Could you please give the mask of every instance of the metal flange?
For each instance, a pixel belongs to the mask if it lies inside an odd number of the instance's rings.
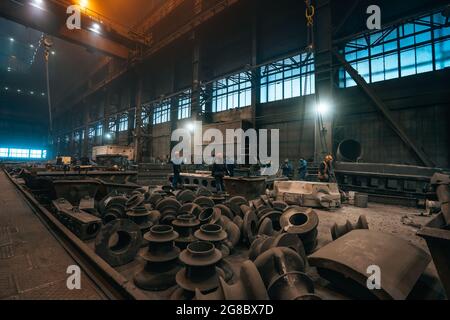
[[[212,243],[199,241],[188,245],[187,249],[182,252],[179,257],[180,261],[185,264],[185,268],[181,269],[176,276],[176,283],[183,289],[190,292],[195,292],[197,288],[201,292],[209,292],[219,287],[219,276],[225,277],[223,271],[216,267],[217,263],[222,259],[222,254]]]
[[[124,219],[117,219],[103,226],[96,238],[95,245],[95,252],[104,260],[109,264],[114,267],[123,265],[133,261],[140,247],[142,240],[141,230],[140,230],[139,226],[130,220]],[[113,246],[110,245],[114,236],[116,240]]]
[[[200,222],[195,216],[190,214],[181,215],[176,218],[172,223],[174,229],[178,232],[179,236],[175,241],[176,246],[181,249],[185,249],[188,245],[197,240],[194,236],[195,229],[199,228]]]
[[[176,284],[175,278],[177,273],[181,267],[176,263],[180,252],[180,249],[174,246],[174,240],[178,238],[178,233],[174,231],[171,226],[163,225],[159,225],[151,228],[149,232],[144,235],[145,240],[148,242],[148,250],[140,256],[146,263],[143,269],[134,276],[134,281],[137,286],[142,289],[152,291],[161,291],[170,288]]]
[[[208,224],[217,224],[219,221],[221,217],[221,210],[218,208],[208,207],[203,210],[198,217],[201,225]]]
[[[243,232],[243,238],[245,242],[250,246],[255,239],[258,233],[258,219],[255,213],[249,206],[245,205],[241,205],[241,210],[244,214],[242,230]]]
[[[213,200],[209,197],[201,196],[199,197],[197,197],[193,202],[193,203],[198,205],[202,208],[204,209],[207,208],[211,208],[215,206],[215,204]]]
[[[240,277],[239,281],[232,285],[228,285],[224,279],[220,278],[219,288],[212,293],[204,295],[198,290],[196,290],[196,300],[245,300],[249,301],[262,300],[268,300],[269,298],[262,278],[253,262],[249,261],[245,261],[242,265],[240,271]]]
[[[302,241],[296,235],[284,233],[274,236],[259,235],[254,242],[253,242],[249,252],[249,259],[253,261],[261,254],[266,251],[272,248],[279,247],[286,247],[291,249],[298,253],[306,263],[307,260],[304,247]]]

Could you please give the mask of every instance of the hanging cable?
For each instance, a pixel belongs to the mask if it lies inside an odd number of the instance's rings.
[[[52,144],[53,127],[52,116],[52,110],[50,86],[49,69],[49,57],[51,48],[53,44],[53,42],[48,36],[44,36],[43,39],[44,52],[44,56],[46,72],[46,79],[47,93],[48,107],[49,125],[49,129],[48,136],[49,144]]]

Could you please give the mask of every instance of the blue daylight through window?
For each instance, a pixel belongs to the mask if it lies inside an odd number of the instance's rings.
[[[4,147],[0,147],[0,158],[3,159],[19,159],[17,160],[28,159],[33,160],[46,159],[47,155],[47,151],[45,150],[33,149],[11,148]]]

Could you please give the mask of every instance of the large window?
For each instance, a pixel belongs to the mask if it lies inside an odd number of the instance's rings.
[[[178,118],[179,120],[189,118],[191,117],[191,112],[192,92],[190,88],[178,96]]]
[[[128,114],[124,114],[120,116],[119,121],[119,132],[127,131],[128,129]]]
[[[103,134],[103,125],[102,123],[98,123],[96,127],[96,135],[97,137],[101,137]]]
[[[158,124],[165,123],[170,121],[170,110],[171,106],[170,99],[166,99],[160,103],[154,108],[153,119],[153,124]]]
[[[31,149],[26,149],[10,148],[0,147],[0,158],[21,159],[29,159],[33,160],[42,159],[46,159],[47,155],[47,151],[45,150]]]
[[[0,148],[0,158],[7,158],[9,155],[9,149],[7,148]]]
[[[88,137],[89,139],[93,139],[95,137],[96,133],[96,127],[89,127],[88,132]]]
[[[343,51],[346,59],[368,83],[376,82],[428,72],[450,67],[450,26],[441,13],[420,17],[414,21],[357,38],[347,43]],[[344,88],[355,86],[355,82],[347,72],[342,68],[339,73],[340,87]]]
[[[12,149],[12,147],[9,151],[9,158],[14,158],[18,159],[29,158],[29,149]]]
[[[212,108],[212,112],[219,112],[237,108],[245,107],[251,105],[251,76],[247,73],[243,72],[226,78],[213,83]]]
[[[315,92],[314,59],[312,54],[305,53],[271,63],[261,67],[261,95],[260,102],[264,103],[286,99],[307,95],[314,94]]]
[[[117,130],[117,121],[116,117],[110,117],[108,121],[108,129],[110,133],[115,133]]]

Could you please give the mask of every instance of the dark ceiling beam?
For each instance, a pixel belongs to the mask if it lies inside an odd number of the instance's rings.
[[[77,30],[69,30],[66,26],[66,20],[68,16],[66,13],[66,7],[57,2],[49,1],[45,2],[46,7],[42,9],[37,8],[30,5],[30,1],[4,0],[0,2],[0,16],[7,19],[25,26],[84,47],[90,50],[97,51],[109,56],[122,59],[128,59],[130,51],[135,49],[140,44],[120,34],[115,30],[108,26],[102,25],[101,35],[85,29]],[[82,26],[92,22],[86,17],[82,16]]]
[[[335,48],[333,52],[337,59],[343,66],[348,73],[358,85],[366,94],[385,118],[390,126],[393,130],[401,139],[405,144],[418,158],[425,166],[433,168],[434,164],[421,148],[409,137],[404,129],[398,122],[394,117],[391,111],[388,107],[375,93],[365,80],[346,60]]]

